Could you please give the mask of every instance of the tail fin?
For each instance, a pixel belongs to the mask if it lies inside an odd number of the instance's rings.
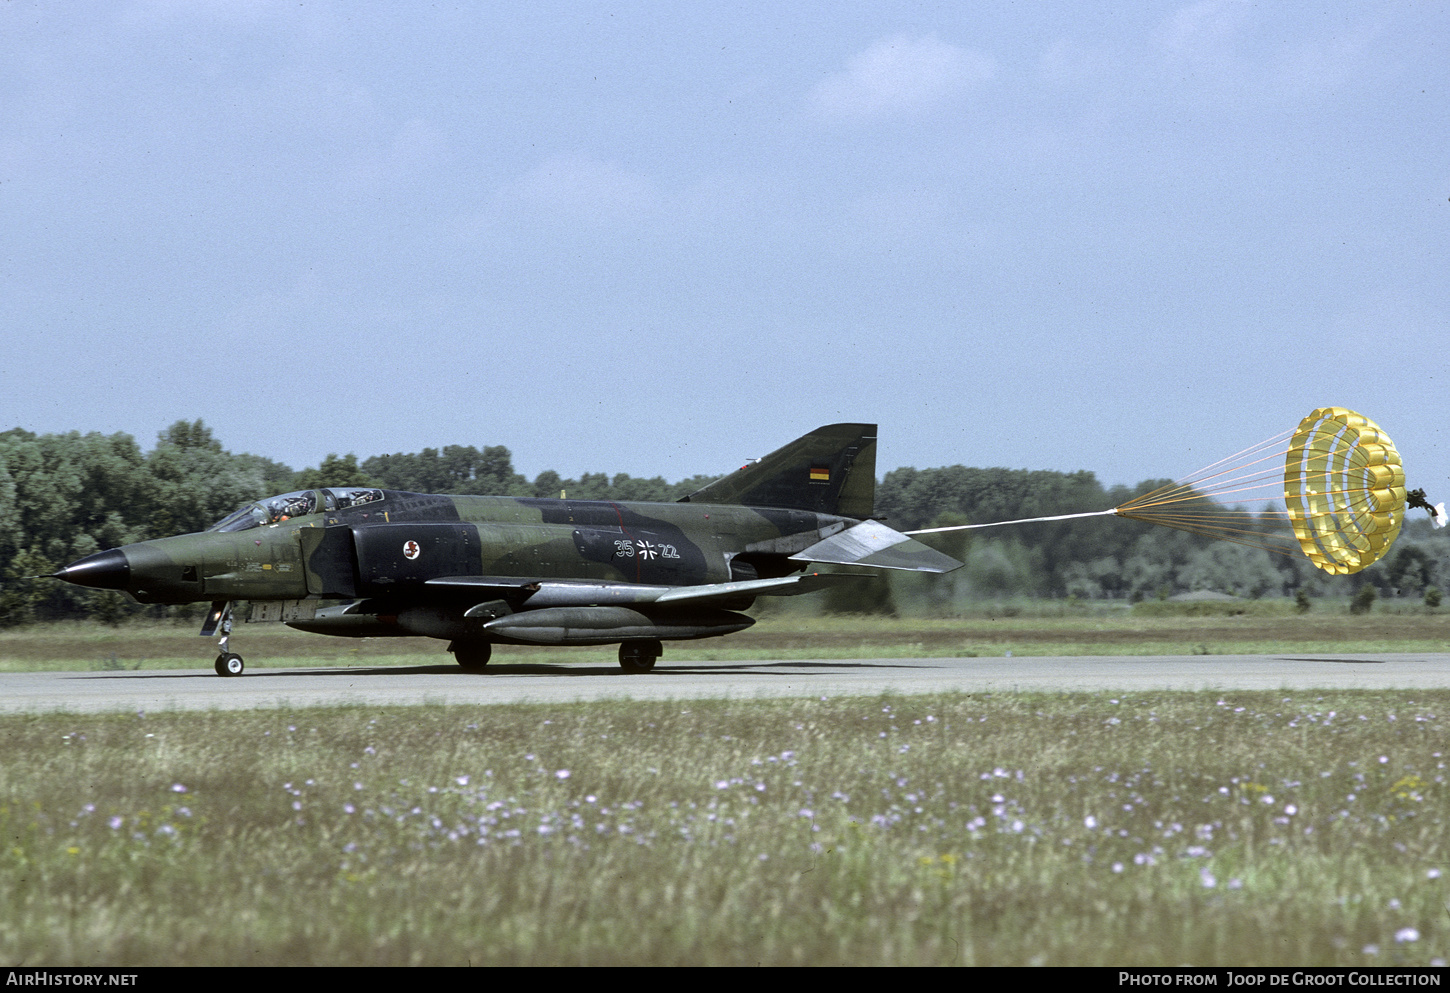
[[[877,425],[848,423],[824,426],[683,498],[682,502],[759,506],[803,510],[862,519],[869,518],[874,511],[875,465]]]

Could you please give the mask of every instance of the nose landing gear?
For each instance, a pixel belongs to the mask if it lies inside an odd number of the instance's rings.
[[[217,656],[214,665],[215,672],[221,676],[234,676],[241,675],[244,670],[244,659],[239,655],[225,651]]]
[[[200,633],[204,637],[212,637],[219,629],[222,635],[219,641],[219,653],[214,664],[215,673],[220,676],[240,676],[244,670],[244,659],[239,655],[229,651],[229,637],[232,625],[232,601],[218,601],[213,603]]]

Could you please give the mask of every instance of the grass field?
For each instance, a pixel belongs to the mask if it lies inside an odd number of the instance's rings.
[[[755,701],[0,717],[0,960],[16,964],[670,964],[1431,965],[1450,955],[1450,799],[1445,783],[1449,692],[1324,692],[1310,693],[1005,694]],[[1007,604],[961,618],[823,618],[785,611],[730,639],[669,645],[666,660],[893,656],[1445,651],[1450,614],[1379,609],[1370,619],[1324,608],[1301,615],[1279,604],[1093,611]],[[0,667],[7,670],[208,667],[215,648],[186,625],[46,625],[0,632]],[[328,639],[270,625],[238,625],[232,641],[251,667],[446,662],[441,641]],[[600,661],[611,649],[499,648],[499,659]]]
[[[1237,604],[1145,604],[1136,609],[1096,609],[1030,602],[984,605],[969,615],[955,618],[822,616],[804,610],[765,613],[755,627],[725,638],[667,644],[664,661],[901,657],[999,657],[1010,651],[1017,656],[1246,654],[1293,652],[1444,652],[1450,644],[1450,610],[1380,607],[1368,616],[1351,616],[1345,603],[1327,603],[1301,615],[1289,603],[1260,601]],[[0,631],[0,671],[125,668],[165,669],[209,666],[216,653],[214,642],[197,636],[195,625],[137,622],[114,628],[92,623],[63,623]],[[237,624],[231,647],[246,658],[248,667],[279,667],[450,663],[444,642],[427,639],[343,639],[300,633],[279,624]],[[612,647],[563,648],[496,646],[495,657],[502,661],[597,661],[613,659]]]
[[[965,695],[823,700],[371,709],[0,718],[0,959],[12,964],[1088,964],[1442,964],[1450,951],[1450,801],[1446,788],[1447,692],[1327,692],[1311,693]]]

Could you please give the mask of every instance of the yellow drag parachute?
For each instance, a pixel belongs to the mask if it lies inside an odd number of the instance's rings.
[[[906,532],[914,534],[1105,515],[1127,517],[1287,555],[1300,549],[1315,566],[1333,575],[1353,574],[1367,567],[1388,553],[1403,524],[1407,501],[1404,473],[1399,454],[1388,435],[1365,416],[1338,406],[1315,409],[1293,432],[1285,432],[1168,485],[1160,487],[1111,509],[989,524],[962,525]],[[1444,503],[1432,508],[1418,490],[1410,504],[1428,509],[1437,528],[1445,523]],[[1261,502],[1259,511],[1243,501]]]
[[[1303,419],[1290,442],[1284,462],[1284,498],[1292,531],[1303,552],[1318,568],[1335,575],[1356,573],[1381,558],[1391,547],[1403,524],[1406,496],[1404,472],[1399,455],[1390,437],[1368,418],[1342,407],[1319,408]]]

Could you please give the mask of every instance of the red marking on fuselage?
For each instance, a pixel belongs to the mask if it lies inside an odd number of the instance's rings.
[[[632,539],[624,523],[622,511],[617,504],[611,501],[610,505],[616,512],[621,532]],[[633,556],[636,564],[636,575],[634,581],[638,583],[642,581],[642,571],[640,563],[641,556],[637,553]]]

